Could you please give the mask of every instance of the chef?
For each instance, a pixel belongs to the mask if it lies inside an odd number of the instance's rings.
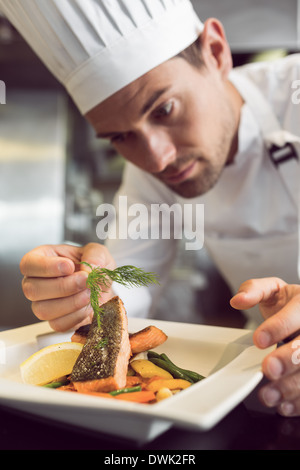
[[[141,203],[147,206],[164,201],[166,205],[205,204],[205,245],[235,294],[231,301],[233,308],[249,310],[260,307],[260,323],[254,334],[254,343],[262,349],[280,342],[286,343],[268,355],[261,366],[269,382],[259,392],[265,406],[274,407],[285,416],[300,415],[300,371],[295,350],[297,331],[300,327],[300,287],[298,279],[299,142],[300,107],[292,100],[293,86],[300,77],[300,56],[296,54],[275,62],[253,64],[233,70],[230,49],[221,23],[212,17],[202,24],[188,0],[101,1],[97,0],[0,0],[0,7],[50,70],[65,87],[81,112],[91,124],[99,137],[108,138],[127,161],[122,185],[115,199],[126,196],[128,204]],[[118,265],[133,264],[158,273],[163,286],[175,255],[176,239],[124,239],[110,239],[106,247],[93,243],[80,247],[64,245],[39,247],[24,256],[21,262],[24,294],[32,301],[33,310],[38,319],[47,320],[54,329],[65,330],[89,321],[89,293],[85,286],[87,273],[83,265],[79,272],[74,265],[80,261],[112,268]],[[112,285],[115,292],[121,296],[130,315],[150,313],[158,297],[155,288],[131,292]],[[110,291],[103,296],[103,302],[112,296]]]

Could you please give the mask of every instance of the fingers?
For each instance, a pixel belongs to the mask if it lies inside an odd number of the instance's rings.
[[[37,248],[26,254],[22,259],[20,263],[20,268],[22,275],[30,277],[49,277],[47,278],[69,275],[75,271],[75,260],[72,253],[74,247],[67,247],[66,245],[64,250],[62,245],[60,247],[63,255],[59,255],[60,251],[59,249],[55,250],[52,246],[46,246]]]
[[[234,308],[242,310],[245,309],[249,309],[259,304],[269,303],[269,304],[277,302],[277,298],[278,294],[283,287],[287,284],[279,278],[273,277],[271,278],[267,278],[247,280],[246,282],[242,283],[237,294],[233,296],[230,302],[231,306]]]
[[[292,374],[299,370],[300,373],[299,362],[299,358],[296,358],[300,348],[297,344],[298,340],[289,343],[278,348],[267,356],[262,363],[262,369],[266,377],[271,380],[278,380],[285,376]],[[298,350],[295,351],[295,344]]]
[[[268,407],[276,407],[277,411],[284,416],[299,416],[300,412],[300,398],[292,393],[293,399],[292,397],[288,398],[288,393],[286,397],[281,389],[280,384],[275,385],[268,385],[260,389],[259,394],[259,398],[262,403],[263,404]],[[298,378],[293,378],[294,385],[297,383],[299,387],[299,382]]]
[[[78,312],[82,309],[86,308],[89,304],[90,300],[90,292],[87,288],[85,290],[74,295],[67,297],[59,299],[53,299],[49,300],[37,301],[32,302],[32,309],[37,318],[44,321],[44,320],[51,321],[58,318],[68,315],[72,313]]]
[[[97,266],[104,267],[112,270],[115,269],[116,265],[114,260],[105,246],[94,243],[89,243],[83,248],[81,261],[85,262],[91,265],[92,267]],[[88,272],[90,272],[90,268],[88,266],[81,264],[81,270]]]
[[[75,330],[81,326],[87,324],[91,323],[93,315],[92,309],[89,304],[79,310],[63,316],[62,317],[58,317],[54,319],[49,321],[49,325],[56,331],[62,332],[70,330]]]
[[[48,278],[37,278],[25,277],[22,282],[23,291],[26,298],[32,301],[41,301],[41,300],[67,297],[73,295],[85,289],[86,287],[86,282],[88,274],[84,272],[77,272],[69,276]]]
[[[231,299],[231,304],[234,308],[243,309],[249,309],[257,305],[259,305],[263,317],[266,319],[255,332],[253,338],[256,345],[261,348],[265,348],[282,341],[289,336],[295,333],[300,327],[300,285],[289,285],[279,278],[264,278],[251,280],[244,282],[241,286],[238,293]]]
[[[251,279],[242,284],[238,292],[231,300],[232,307],[239,309],[249,309],[258,304],[265,320],[255,331],[253,337],[254,344],[258,347],[263,349],[280,343],[300,330],[300,285],[289,285],[277,278]],[[262,388],[258,394],[263,404],[269,407],[276,407],[278,412],[285,416],[300,416],[300,335],[293,340],[277,348],[265,357],[262,363],[262,371],[270,383]]]
[[[278,412],[285,416],[296,416],[300,415],[300,397],[299,393],[300,387],[300,335],[296,339],[278,348],[266,357],[262,364],[262,370],[264,374],[271,382],[267,385],[261,388],[259,392],[259,397],[262,403],[268,407],[276,407]]]
[[[92,243],[82,247],[63,245],[52,246],[48,245],[39,247],[26,254],[21,261],[20,268],[24,276],[22,283],[23,292],[32,303],[32,309],[37,318],[41,320],[47,320],[56,331],[65,331],[91,320],[92,311],[89,306],[90,300],[90,290],[85,286],[90,268],[80,263],[84,261],[93,266],[102,266],[111,269],[115,269],[115,263],[109,252],[103,245]],[[104,302],[112,296],[111,291],[101,295],[100,303]]]
[[[300,286],[295,290],[294,286],[290,286],[292,291],[291,298],[276,314],[266,319],[255,331],[253,336],[253,340],[257,347],[261,348],[265,348],[283,341],[298,330],[300,326]]]
[[[279,377],[278,379],[261,388],[259,392],[259,398],[263,404],[269,407],[276,407],[279,413],[286,416],[293,416],[300,415],[300,395],[299,397],[300,381],[299,356],[299,346],[300,342],[298,339],[298,350],[295,355],[295,350],[288,355],[286,359],[282,358],[275,361],[266,361],[264,368],[265,373],[270,377]],[[288,357],[290,362],[292,363],[292,368],[288,362]]]
[[[66,258],[62,258],[52,257],[50,258],[38,255],[31,255],[30,258],[25,255],[20,264],[20,268],[21,272],[24,276],[39,277],[41,276],[46,277],[54,277],[68,275],[74,272],[75,267],[73,262]]]

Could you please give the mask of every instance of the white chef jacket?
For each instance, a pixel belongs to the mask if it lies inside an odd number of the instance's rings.
[[[263,108],[262,117],[258,118],[256,110],[264,99],[273,113],[279,127],[300,138],[300,105],[291,99],[294,91],[291,84],[300,79],[300,54],[294,54],[285,58],[270,62],[251,64],[233,69],[229,78],[240,92],[245,101],[241,111],[238,139],[238,150],[233,164],[226,166],[217,184],[205,195],[191,199],[185,199],[177,195],[151,175],[127,162],[122,183],[115,199],[115,205],[118,209],[118,196],[127,196],[127,204],[141,203],[146,205],[166,203],[170,206],[175,203],[183,204],[187,203],[204,204],[204,244],[213,259],[234,293],[242,282],[250,278],[273,276],[281,277],[289,283],[298,283],[299,278],[297,269],[298,251],[298,185],[299,179],[297,159],[283,163],[280,167],[291,168],[288,176],[283,177],[279,167],[275,165],[266,149],[265,142],[266,136],[261,128],[272,121]],[[160,288],[164,286],[167,279],[176,253],[178,240],[172,238],[168,239],[107,239],[107,245],[118,265],[132,264],[157,273],[160,280]],[[116,285],[115,292],[122,297],[129,316],[151,316],[159,296],[157,286],[136,289],[135,293]],[[258,96],[255,103],[252,95],[248,93],[250,82],[258,89],[262,99]],[[254,309],[249,313],[256,322],[260,322],[261,318]],[[148,221],[144,220],[144,230],[147,231]],[[249,87],[244,83],[244,78],[249,83]]]

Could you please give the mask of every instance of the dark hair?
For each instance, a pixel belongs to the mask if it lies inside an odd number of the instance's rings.
[[[202,57],[201,44],[200,35],[192,44],[175,56],[175,57],[179,57],[184,59],[192,65],[196,67],[201,67],[204,63]]]

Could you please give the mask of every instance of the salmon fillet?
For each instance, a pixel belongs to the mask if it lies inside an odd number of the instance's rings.
[[[91,324],[87,324],[87,325],[82,326],[75,331],[71,338],[72,343],[73,342],[77,342],[83,344],[86,342],[87,337]]]
[[[143,352],[156,347],[164,343],[167,339],[167,335],[163,331],[156,327],[151,325],[135,333],[129,334],[129,338],[131,349],[132,354],[136,354],[140,352]],[[86,340],[90,326],[91,325],[85,325],[76,330],[71,339],[71,341],[78,342],[84,344]]]
[[[163,331],[156,327],[151,325],[135,333],[129,335],[129,338],[131,349],[132,354],[136,354],[142,352],[143,352],[156,347],[164,343],[167,339],[167,335]]]
[[[71,381],[78,392],[108,392],[125,387],[127,377],[128,363],[131,353],[131,349],[129,339],[127,317],[123,303],[120,298],[116,296],[101,306],[103,313],[101,317],[101,328],[99,328],[95,315],[86,335],[83,348],[73,368],[71,376]]]

